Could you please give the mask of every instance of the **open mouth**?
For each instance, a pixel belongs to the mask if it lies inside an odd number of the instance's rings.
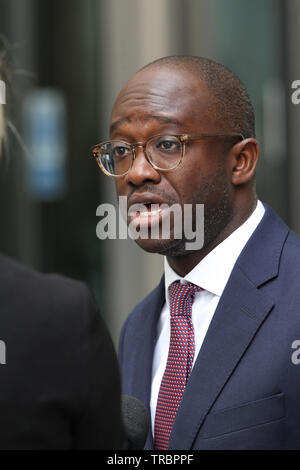
[[[145,205],[146,210],[138,210],[135,212],[135,216],[138,217],[152,217],[158,215],[161,211],[161,209],[156,207],[157,206],[157,204],[149,204],[143,204],[144,207]],[[151,207],[154,206],[156,206],[155,207]],[[143,207],[142,209],[144,209]]]
[[[146,203],[141,204],[133,204],[129,209],[128,213],[129,221],[135,225],[146,225],[150,226],[156,224],[160,222],[163,214],[166,211],[167,207],[162,207],[158,204]]]

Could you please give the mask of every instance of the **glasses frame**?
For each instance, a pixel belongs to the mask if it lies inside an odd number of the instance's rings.
[[[216,133],[212,134],[158,134],[152,136],[144,142],[140,142],[130,143],[126,141],[121,139],[115,140],[109,140],[101,142],[92,147],[92,153],[94,158],[96,158],[97,163],[103,173],[108,176],[114,178],[119,178],[125,176],[131,169],[134,163],[136,157],[136,153],[135,148],[142,147],[145,156],[147,160],[154,169],[161,172],[166,172],[174,170],[181,164],[185,155],[186,148],[186,144],[191,141],[196,141],[201,140],[207,138],[214,138],[239,137],[242,141],[246,138],[240,133]],[[146,146],[148,141],[156,137],[162,137],[165,136],[174,137],[178,139],[181,144],[181,154],[180,159],[174,167],[165,169],[166,168],[161,168],[154,164],[151,159],[146,150]],[[132,153],[131,165],[126,172],[120,175],[114,175],[108,172],[103,166],[99,157],[99,151],[100,147],[111,142],[120,142],[130,146]]]

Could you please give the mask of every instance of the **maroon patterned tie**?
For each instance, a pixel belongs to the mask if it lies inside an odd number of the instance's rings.
[[[158,397],[155,419],[154,432],[154,445],[156,450],[167,450],[171,431],[177,411],[185,389],[192,367],[195,347],[194,334],[191,316],[192,310],[192,305],[195,293],[201,290],[201,288],[191,283],[181,284],[178,280],[170,285],[169,289],[170,307],[170,329],[171,329],[169,350],[166,368],[162,380]]]

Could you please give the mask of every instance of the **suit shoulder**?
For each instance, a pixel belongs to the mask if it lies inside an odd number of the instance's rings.
[[[300,251],[300,236],[294,232],[292,231],[290,231],[287,238],[286,243],[287,248],[294,251],[296,250]]]
[[[300,237],[295,232],[291,231],[287,235],[286,241],[283,247],[281,258],[281,264],[289,268],[291,272],[296,269],[298,272],[300,269]]]
[[[43,274],[19,262],[2,255],[0,255],[0,300],[2,309],[6,307],[11,313],[20,309],[28,315],[35,315],[36,312],[41,316],[54,313],[58,316],[58,314],[65,316],[70,312],[75,312],[83,309],[85,304],[90,301],[90,293],[88,288],[83,282],[74,280],[59,274]]]
[[[286,239],[281,255],[279,272],[282,274],[284,279],[289,280],[290,285],[298,285],[298,281],[300,274],[300,237],[295,232],[290,231]]]
[[[19,282],[28,284],[32,283],[34,284],[39,283],[41,284],[49,282],[62,282],[70,285],[70,286],[81,283],[80,281],[76,281],[62,275],[54,273],[48,274],[42,273],[29,266],[22,263],[18,261],[8,257],[0,253],[0,282],[9,285],[11,281],[14,285]]]

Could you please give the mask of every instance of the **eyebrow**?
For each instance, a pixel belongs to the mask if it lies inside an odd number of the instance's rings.
[[[174,118],[164,117],[166,116],[152,115],[148,115],[144,117],[146,118],[144,119],[151,120],[156,120],[160,122],[165,123],[179,125],[182,123],[180,121]],[[127,117],[121,118],[110,125],[110,133],[111,133],[116,130],[117,127],[126,122],[130,122],[130,118]]]

